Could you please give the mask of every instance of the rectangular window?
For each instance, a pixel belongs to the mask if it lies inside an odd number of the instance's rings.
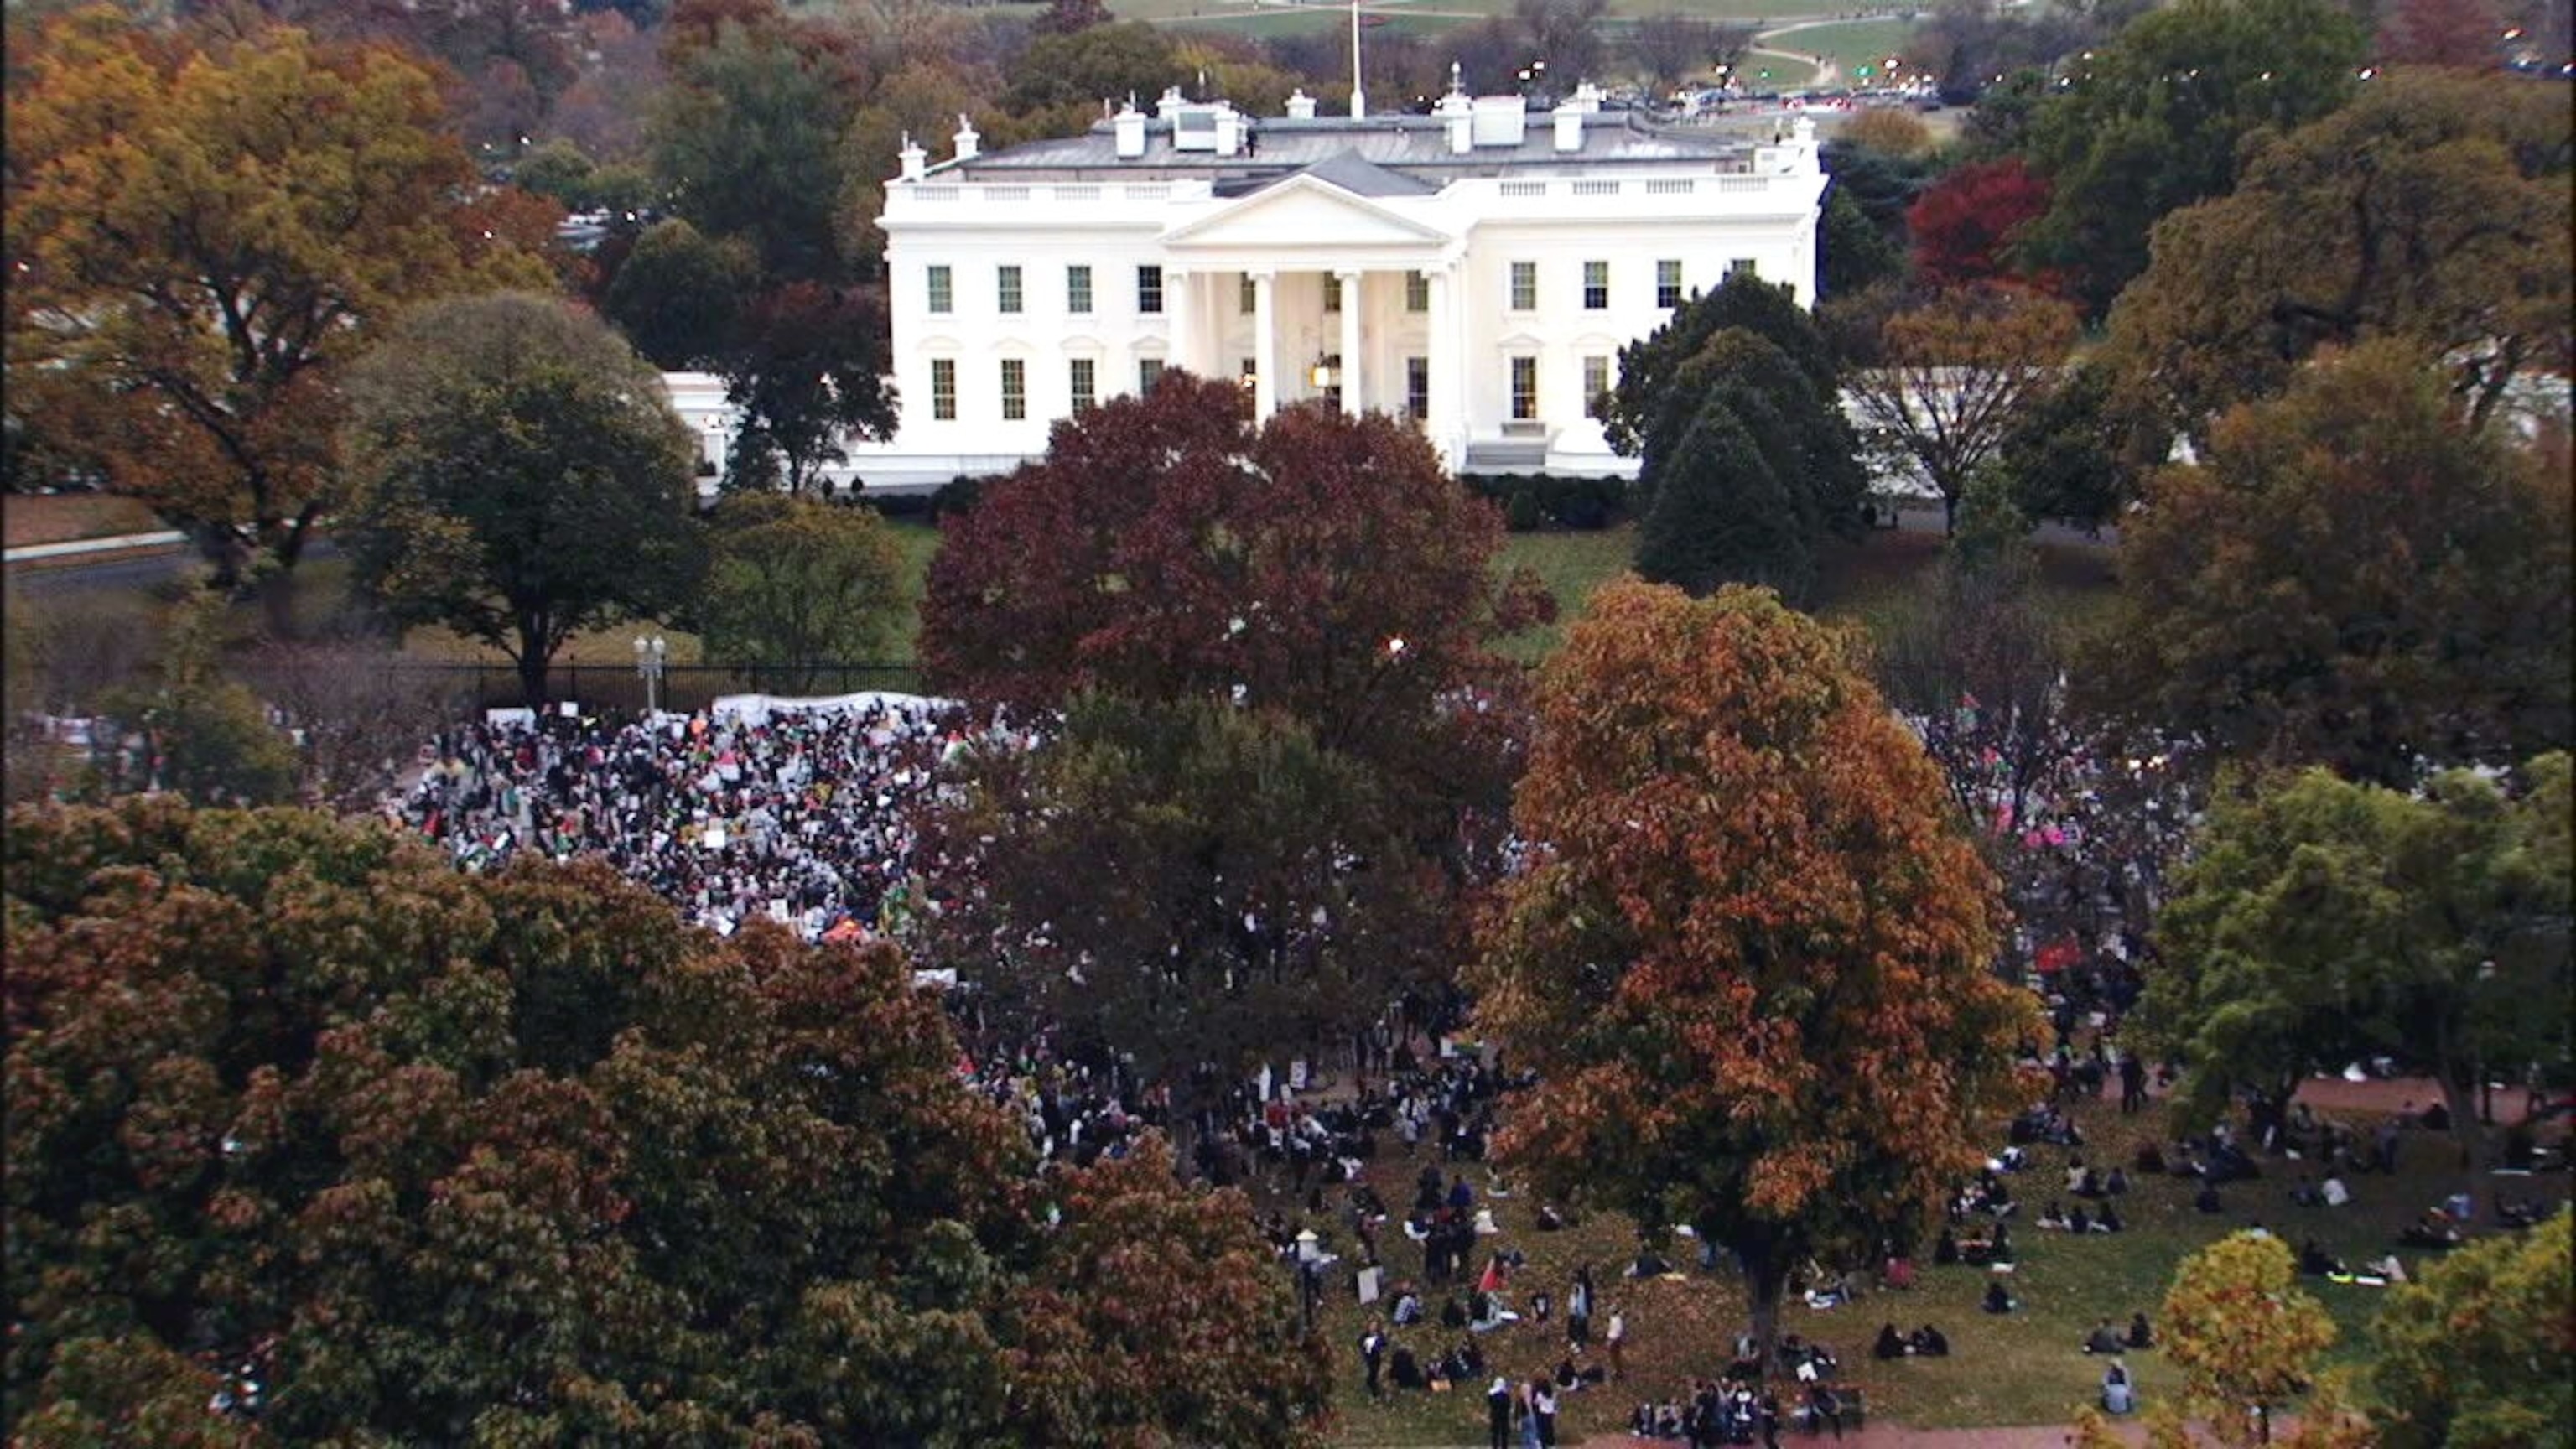
[[[1002,265],[997,270],[997,308],[1001,314],[1020,314],[1023,310],[1022,268],[1017,265]]]
[[[1089,358],[1069,359],[1069,383],[1072,408],[1077,412],[1096,406],[1096,362]]]
[[[1066,272],[1067,312],[1076,316],[1093,312],[1093,285],[1092,268],[1088,265],[1068,265]]]
[[[1326,274],[1323,279],[1323,311],[1328,314],[1339,313],[1343,307],[1343,285],[1339,276],[1334,274]]]
[[[1427,274],[1417,271],[1407,274],[1405,288],[1405,307],[1407,312],[1418,314],[1428,313],[1430,288]]]
[[[1162,359],[1146,358],[1139,361],[1139,392],[1151,393],[1159,384],[1165,371],[1165,363]]]
[[[1140,314],[1161,314],[1164,309],[1164,287],[1163,268],[1159,265],[1138,265],[1137,270],[1137,309]]]
[[[953,312],[952,271],[948,265],[932,265],[927,268],[927,294],[928,312],[935,314],[947,314]]]
[[[1677,308],[1683,304],[1683,262],[1677,258],[1657,261],[1657,307],[1666,309]]]
[[[1532,421],[1537,419],[1538,381],[1537,359],[1533,356],[1515,356],[1510,359],[1511,419],[1517,421]]]
[[[1257,358],[1250,356],[1240,358],[1239,377],[1246,386],[1254,385],[1257,381],[1258,369]]]
[[[1239,275],[1238,294],[1238,306],[1239,314],[1245,316],[1253,316],[1257,310],[1258,287],[1255,279],[1251,274],[1247,273]]]
[[[1020,359],[1003,359],[1000,363],[1001,402],[1002,418],[1007,421],[1025,420],[1027,413],[1025,362]]]
[[[1758,278],[1759,274],[1755,259],[1740,258],[1730,261],[1726,270],[1726,276],[1730,279],[1740,274],[1748,278]]]
[[[954,421],[957,416],[956,366],[953,359],[940,358],[931,360],[931,397],[933,419],[943,421]]]
[[[1596,355],[1583,358],[1584,403],[1587,416],[1599,416],[1598,405],[1601,399],[1611,391],[1611,358]]]
[[[1406,410],[1408,418],[1416,422],[1426,421],[1428,414],[1429,384],[1429,369],[1427,357],[1407,357],[1406,362]]]
[[[1515,261],[1509,264],[1509,309],[1518,312],[1534,311],[1537,306],[1537,270],[1535,262]]]
[[[1586,310],[1606,310],[1609,305],[1609,263],[1605,260],[1594,260],[1583,263],[1583,305]]]

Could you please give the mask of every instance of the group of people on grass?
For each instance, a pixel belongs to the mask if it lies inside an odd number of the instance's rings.
[[[763,718],[663,715],[624,722],[528,713],[457,724],[426,746],[420,774],[391,809],[398,823],[439,844],[464,869],[494,870],[524,851],[555,858],[597,857],[673,902],[687,921],[727,934],[763,916],[795,929],[808,941],[894,931],[921,903],[913,878],[911,809],[935,788],[941,766],[966,748],[970,733],[963,713],[943,703],[888,697],[857,707],[772,713]]]

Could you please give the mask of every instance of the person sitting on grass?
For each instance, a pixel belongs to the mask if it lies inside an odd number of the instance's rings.
[[[2115,1359],[2102,1378],[2102,1405],[2105,1412],[2114,1416],[2124,1416],[2134,1411],[2136,1406],[2135,1391],[2124,1363]]]
[[[1872,1349],[1874,1359],[1884,1361],[1905,1357],[1909,1351],[1907,1342],[1892,1322],[1884,1322]]]
[[[2035,1226],[2042,1230],[2059,1231],[2068,1229],[2069,1219],[2058,1203],[2052,1201],[2040,1213],[2035,1221]]]
[[[1999,1222],[1987,1251],[1987,1259],[1990,1264],[2009,1264],[2015,1262],[2015,1251],[2007,1226]]]
[[[2094,1225],[2083,1208],[2079,1206],[2073,1210],[2067,1222],[2067,1228],[2070,1233],[2079,1235],[2089,1233]]]
[[[2093,1225],[2093,1231],[2101,1233],[2116,1233],[2124,1230],[2125,1224],[2114,1205],[2106,1200],[2103,1206],[2099,1217]]]
[[[2314,1237],[2303,1239],[2298,1256],[2298,1271],[2304,1275],[2324,1277],[2347,1273],[2344,1264],[2325,1250]]]
[[[2126,1337],[2127,1346],[2133,1350],[2145,1350],[2152,1347],[2153,1339],[2148,1319],[2143,1312],[2137,1312],[2133,1314]]]
[[[1413,1351],[1409,1347],[1399,1346],[1392,1351],[1392,1377],[1394,1386],[1398,1389],[1421,1390],[1427,1388],[1427,1380]]]
[[[2129,1180],[2125,1172],[2117,1166],[2113,1166],[2104,1182],[2104,1192],[2106,1196],[2123,1196],[2129,1189]]]
[[[1945,1335],[1933,1325],[1926,1323],[1909,1336],[1908,1351],[1917,1357],[1947,1357],[1951,1349]]]
[[[1936,1241],[1933,1260],[1937,1267],[1954,1265],[1960,1261],[1960,1248],[1958,1240],[1951,1229],[1945,1225]]]
[[[2089,1355],[2116,1355],[2122,1352],[2124,1347],[2122,1337],[2106,1317],[2098,1320],[2083,1344],[2083,1352]]]
[[[2001,1279],[1990,1280],[1981,1308],[1988,1314],[2002,1315],[2014,1312],[2018,1306],[2017,1302],[2007,1291]]]
[[[2210,1215],[2221,1214],[2226,1210],[2216,1186],[2205,1181],[2194,1201],[2196,1210],[2203,1214]]]

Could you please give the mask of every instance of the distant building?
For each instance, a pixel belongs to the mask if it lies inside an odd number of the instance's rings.
[[[1089,404],[1146,388],[1167,368],[1242,379],[1260,416],[1310,398],[1411,417],[1454,470],[1630,474],[1636,462],[1610,453],[1590,404],[1614,383],[1618,348],[1658,328],[1682,301],[1740,269],[1788,284],[1802,304],[1814,301],[1822,174],[1812,122],[1798,118],[1767,144],[1657,130],[1601,107],[1588,85],[1552,112],[1530,114],[1522,97],[1445,96],[1429,116],[1317,117],[1312,99],[1292,96],[1286,117],[1255,117],[1167,92],[1150,117],[1130,105],[1084,134],[986,153],[962,118],[952,157],[936,165],[908,138],[883,214],[901,431],[891,444],[857,446],[835,476],[858,475],[871,488],[927,486],[1012,467],[1044,452],[1050,424]],[[731,423],[683,405],[719,460]]]

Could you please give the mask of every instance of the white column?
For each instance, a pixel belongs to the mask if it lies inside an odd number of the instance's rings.
[[[1278,364],[1275,331],[1274,273],[1267,270],[1253,270],[1248,273],[1253,282],[1255,299],[1253,343],[1256,375],[1255,396],[1255,424],[1266,422],[1277,410],[1279,393],[1277,371]]]
[[[1465,280],[1459,264],[1438,266],[1429,271],[1431,320],[1429,331],[1429,433],[1445,464],[1453,470],[1463,467],[1468,430],[1465,331]]]
[[[1341,402],[1345,413],[1356,414],[1363,410],[1363,402],[1360,393],[1363,377],[1361,361],[1362,337],[1361,319],[1364,273],[1354,270],[1341,270],[1336,273],[1341,292]]]
[[[1194,339],[1191,332],[1197,313],[1192,293],[1198,276],[1185,270],[1167,267],[1165,271],[1165,303],[1168,331],[1167,367],[1196,372]]]

